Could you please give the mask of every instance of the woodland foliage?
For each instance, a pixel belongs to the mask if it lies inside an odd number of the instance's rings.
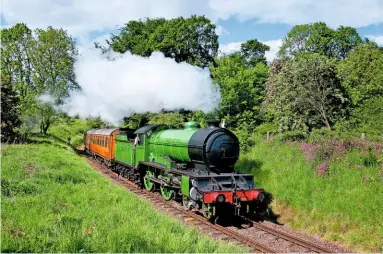
[[[102,52],[113,51],[121,53],[129,52],[138,56],[149,57],[154,51],[160,51],[167,57],[179,63],[184,62],[203,68],[209,68],[214,84],[220,88],[221,101],[217,108],[208,113],[200,111],[193,112],[182,109],[157,113],[132,114],[124,119],[124,127],[136,128],[151,123],[165,123],[180,127],[183,122],[192,120],[199,121],[204,127],[207,120],[213,118],[225,121],[225,127],[232,129],[240,136],[244,146],[251,145],[247,140],[256,133],[263,135],[269,132],[280,133],[289,139],[295,139],[321,135],[339,136],[346,133],[359,136],[361,131],[369,133],[377,137],[383,135],[381,120],[383,113],[381,109],[383,90],[383,49],[374,43],[361,37],[354,28],[342,26],[336,29],[331,28],[322,22],[294,26],[284,39],[277,56],[270,64],[266,60],[265,53],[270,50],[268,46],[254,38],[242,43],[239,51],[229,54],[218,54],[218,36],[215,31],[216,27],[210,20],[203,16],[192,16],[188,18],[181,17],[172,19],[159,18],[130,21],[107,41],[108,47],[105,48],[96,43],[96,48],[101,48]],[[37,123],[42,133],[47,133],[52,123],[63,115],[58,114],[56,107],[64,102],[72,90],[81,89],[77,83],[73,68],[78,51],[74,39],[61,28],[52,28],[31,30],[24,24],[18,24],[1,30],[2,43],[1,48],[1,71],[4,102],[15,100],[1,108],[3,115],[6,108],[14,115],[1,120],[9,127],[2,126],[3,133],[13,133],[17,130],[32,130]],[[4,81],[3,77],[7,76],[10,86]]]
[[[69,91],[80,88],[76,82],[73,67],[76,55],[78,54],[75,42],[72,38],[65,30],[49,27],[45,30],[41,29],[37,29],[33,32],[24,24],[17,24],[10,28],[1,29],[1,76],[8,76],[12,89],[15,93],[20,104],[20,109],[19,118],[24,119],[23,123],[27,125],[34,122],[39,122],[40,132],[46,134],[54,118],[57,114],[55,106],[62,104],[65,98],[69,96]],[[48,98],[49,103],[42,103],[41,96]],[[2,108],[2,114],[6,114],[6,110]]]

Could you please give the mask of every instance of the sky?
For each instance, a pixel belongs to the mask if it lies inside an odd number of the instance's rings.
[[[109,37],[111,33],[117,33],[119,28],[129,21],[147,17],[152,18],[158,17],[173,18],[181,16],[188,17],[193,14],[208,16],[217,26],[217,31],[219,35],[220,50],[225,53],[233,52],[239,49],[241,43],[250,39],[257,39],[269,45],[271,49],[266,55],[269,62],[273,59],[283,39],[294,25],[323,21],[333,28],[337,28],[341,25],[355,27],[361,36],[375,40],[378,44],[383,45],[383,0],[244,0],[106,0],[1,0],[1,27],[8,27],[20,22],[24,22],[31,28],[45,28],[49,25],[66,29],[76,40],[80,48],[92,48],[94,41],[102,42]]]

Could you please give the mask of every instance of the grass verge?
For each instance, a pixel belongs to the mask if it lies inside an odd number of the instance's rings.
[[[120,187],[114,185],[93,170],[87,163],[85,159],[78,156],[66,146],[52,139],[40,138],[36,144],[12,145],[2,145],[2,167],[1,190],[2,200],[1,207],[2,211],[1,218],[1,252],[163,252],[244,252],[239,247],[212,240],[193,229],[187,228],[176,220],[155,211],[148,202],[141,200]]]
[[[362,251],[383,252],[383,162],[376,159],[364,149],[340,149],[332,151],[336,156],[329,161],[322,158],[329,158],[328,151],[322,150],[318,160],[309,160],[306,153],[302,149],[302,144],[296,143],[287,143],[275,141],[269,142],[258,140],[253,148],[247,153],[242,155],[236,169],[254,174],[256,183],[274,195],[273,210],[281,215],[280,221],[289,223],[293,228],[300,229],[319,235],[327,239],[340,242],[356,251]],[[382,152],[377,156],[382,158]]]

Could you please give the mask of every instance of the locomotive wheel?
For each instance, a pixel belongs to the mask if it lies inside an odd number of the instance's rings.
[[[187,196],[183,196],[182,199],[183,206],[187,209],[189,209],[189,204],[188,206],[189,202],[189,198]]]
[[[175,193],[174,190],[173,190],[169,188],[164,186],[160,186],[160,191],[163,198],[168,201],[172,199],[173,198]]]
[[[154,184],[149,178],[153,177],[153,172],[149,171],[146,171],[146,174],[144,178],[144,185],[147,190],[152,191],[154,188]]]
[[[212,220],[216,217],[213,214],[213,210],[214,208],[210,205],[204,205],[203,214],[205,218],[209,220]]]

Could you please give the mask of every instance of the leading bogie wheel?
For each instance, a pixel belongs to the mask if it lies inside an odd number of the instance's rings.
[[[189,209],[189,198],[186,196],[182,196],[182,200],[183,206],[187,209]]]

